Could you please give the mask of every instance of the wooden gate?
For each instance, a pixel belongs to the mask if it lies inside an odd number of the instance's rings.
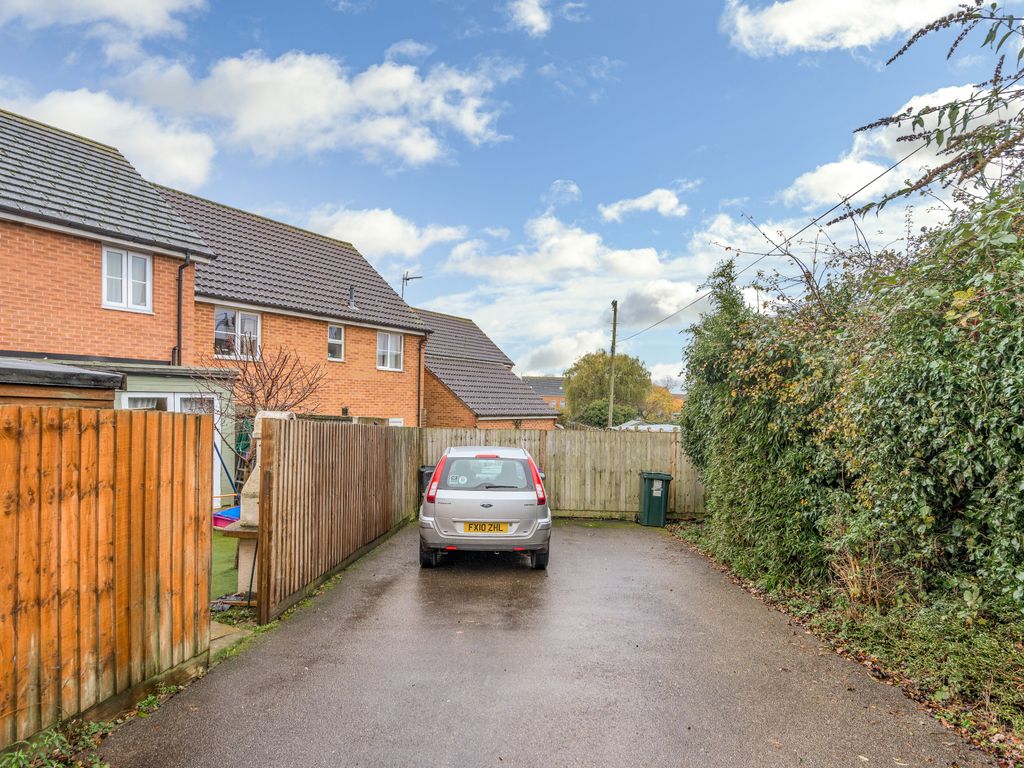
[[[365,548],[414,513],[418,500],[419,431],[414,428],[393,428],[302,420],[268,420],[263,423],[258,548],[257,614],[259,623],[267,623],[305,595],[307,591],[362,553]]]
[[[136,694],[152,678],[206,659],[209,643],[210,498],[213,427],[210,416],[71,408],[1,406],[0,411],[0,749],[64,719]]]

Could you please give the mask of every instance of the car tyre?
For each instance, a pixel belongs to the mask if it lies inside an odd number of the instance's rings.
[[[531,554],[531,567],[535,570],[546,570],[548,566],[550,549],[542,551],[533,551]]]
[[[420,566],[423,568],[435,568],[438,564],[439,552],[435,549],[427,547],[421,541],[420,544],[419,554]]]

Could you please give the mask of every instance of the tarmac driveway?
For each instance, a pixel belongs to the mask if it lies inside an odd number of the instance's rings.
[[[557,525],[548,572],[531,572],[524,558],[466,555],[432,571],[421,571],[416,562],[416,529],[410,525],[348,572],[339,585],[242,655],[219,666],[149,718],[132,722],[107,740],[102,755],[115,768],[299,766],[835,766],[993,766],[892,688],[876,682],[858,664],[841,658],[735,586],[665,532],[632,525]]]

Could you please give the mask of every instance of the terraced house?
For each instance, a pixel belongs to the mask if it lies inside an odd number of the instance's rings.
[[[215,249],[217,260],[196,267],[193,347],[204,364],[229,366],[242,357],[277,348],[293,350],[304,365],[323,365],[324,376],[310,406],[316,413],[374,420],[398,426],[419,426],[423,380],[422,367],[426,329],[421,320],[351,244],[168,188],[158,189],[173,209]]]

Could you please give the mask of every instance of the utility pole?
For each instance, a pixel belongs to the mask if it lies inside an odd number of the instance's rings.
[[[410,275],[409,271],[405,271],[401,279],[401,296],[404,301],[404,296],[406,285],[410,282],[417,279],[422,279],[422,276],[418,276]]]
[[[612,300],[612,310],[613,314],[612,323],[611,351],[610,356],[610,381],[609,394],[608,421],[607,425],[609,429],[613,427],[614,394],[615,380],[615,364],[617,329],[617,300]]]

